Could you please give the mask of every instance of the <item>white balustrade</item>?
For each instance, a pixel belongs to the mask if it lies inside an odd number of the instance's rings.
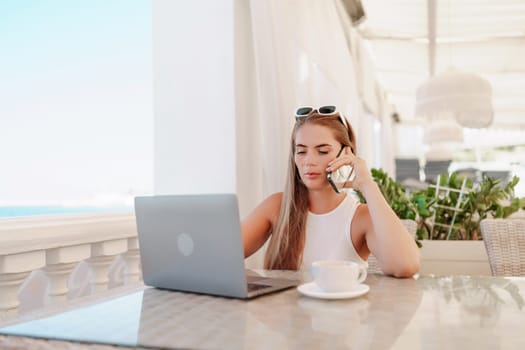
[[[26,278],[29,274],[29,272],[23,272],[19,273],[14,273],[0,274],[0,310],[7,310],[12,309],[18,307],[19,303],[18,298],[18,292],[20,287]]]
[[[88,263],[91,270],[93,290],[98,291],[108,289],[108,271],[116,257],[120,255],[126,265],[124,283],[140,281],[140,260],[134,215],[125,213],[87,214],[0,219],[0,311],[16,309],[19,305],[19,296],[20,288],[32,271],[41,269],[49,281],[48,294],[50,303],[67,299],[69,290],[68,281],[71,273],[80,262],[84,261]]]
[[[123,258],[127,265],[127,269],[125,275],[124,283],[129,282],[136,282],[141,280],[140,256],[138,238],[134,237],[132,238],[128,238],[128,247],[127,252],[123,254]]]
[[[9,250],[6,245],[6,250],[9,254],[0,254],[0,310],[6,310],[15,308],[19,306],[18,293],[19,289],[22,284],[31,271],[43,267],[45,264],[45,251],[43,250],[28,251],[16,252],[16,250]],[[2,236],[2,232],[0,230],[0,237]]]
[[[67,294],[69,290],[67,283],[70,274],[79,262],[90,257],[91,251],[89,244],[79,244],[81,245],[70,246],[48,249],[46,252],[46,265],[43,270],[50,282],[49,293],[50,298],[54,301],[58,301],[67,299]]]
[[[92,283],[95,292],[99,292],[107,289],[109,280],[109,269],[117,255],[127,251],[127,239],[120,239],[94,243],[92,245],[92,251],[91,258],[87,260],[91,268],[94,273],[94,277]]]

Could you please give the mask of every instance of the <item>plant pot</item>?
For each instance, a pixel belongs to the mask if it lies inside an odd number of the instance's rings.
[[[426,240],[422,240],[420,274],[453,275],[491,276],[491,271],[485,246],[483,241]]]

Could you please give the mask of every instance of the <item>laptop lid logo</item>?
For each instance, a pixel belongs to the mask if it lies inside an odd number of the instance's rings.
[[[184,256],[188,256],[192,254],[194,250],[194,244],[193,240],[189,234],[184,232],[180,234],[179,234],[177,238],[177,245],[178,249]]]

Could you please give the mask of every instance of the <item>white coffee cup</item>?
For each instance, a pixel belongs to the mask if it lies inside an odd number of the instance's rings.
[[[362,265],[352,261],[338,260],[324,260],[322,261],[317,261],[312,263],[312,274],[315,282],[319,288],[326,292],[334,293],[337,292],[345,292],[350,291],[367,278],[367,269],[365,265]]]

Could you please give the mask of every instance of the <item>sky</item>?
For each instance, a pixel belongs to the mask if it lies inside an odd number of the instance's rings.
[[[20,204],[98,204],[118,201],[125,195],[151,193],[153,185],[153,124],[151,0],[1,0],[0,5],[0,206]]]

